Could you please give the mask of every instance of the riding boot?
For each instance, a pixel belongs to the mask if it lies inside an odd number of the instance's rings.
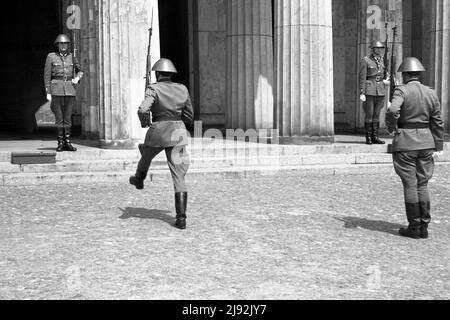
[[[429,236],[428,231],[428,226],[431,221],[431,217],[430,213],[431,209],[431,205],[430,202],[421,203],[423,202],[420,203],[421,221],[420,234],[422,239],[428,239]]]
[[[366,144],[368,145],[372,145],[372,123],[366,123],[365,126],[366,140]]]
[[[176,218],[177,219],[175,225],[178,229],[186,229],[186,217],[187,219],[186,213],[187,203],[188,193],[186,192],[176,192],[175,195]]]
[[[372,143],[375,144],[385,144],[385,142],[379,139],[379,133],[380,123],[378,123],[374,122],[373,124],[372,139]]]
[[[64,146],[64,150],[72,152],[78,151],[76,150],[78,149],[72,146],[70,138],[71,134],[71,128],[65,128],[65,134],[64,138],[65,141]]]
[[[135,175],[130,177],[129,180],[130,184],[135,186],[137,190],[143,190],[144,188],[144,180],[146,179],[147,175],[147,173],[137,170]]]
[[[62,128],[58,127],[58,138],[57,136],[58,145],[56,151],[59,152],[63,152],[64,150],[64,128]]]
[[[400,235],[406,237],[417,239],[421,239],[421,211],[419,203],[409,204],[411,203],[405,203],[407,217],[409,224],[408,228],[401,228],[399,231]]]

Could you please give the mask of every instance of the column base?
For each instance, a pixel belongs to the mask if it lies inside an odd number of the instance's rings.
[[[322,145],[331,144],[335,143],[335,137],[333,136],[322,137],[316,136],[299,136],[297,137],[279,137],[279,143],[282,145]]]
[[[105,149],[119,149],[130,150],[137,149],[140,142],[141,141],[135,140],[105,140],[101,139],[100,141],[99,139],[100,148]]]

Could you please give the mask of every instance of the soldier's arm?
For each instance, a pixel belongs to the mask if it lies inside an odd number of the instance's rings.
[[[182,115],[183,122],[184,122],[188,130],[191,130],[193,126],[194,120],[194,112],[191,100],[189,94],[186,102],[185,107],[183,110]]]
[[[390,106],[388,108],[386,114],[386,123],[388,132],[392,134],[393,133],[398,129],[398,120],[400,116],[400,114],[401,108],[404,102],[404,94],[401,90],[397,89],[394,93],[392,102]]]
[[[366,88],[367,70],[367,63],[364,58],[361,62],[360,64],[359,75],[360,93],[360,94],[365,95],[366,93]]]
[[[441,105],[437,96],[435,96],[434,101],[434,103],[432,113],[430,117],[430,127],[433,137],[435,141],[436,149],[437,152],[443,151],[444,145],[444,136],[445,132],[444,123],[442,116],[442,110]]]
[[[156,93],[154,89],[150,86],[146,89],[145,100],[143,101],[138,109],[138,116],[140,120],[142,128],[147,128],[150,124],[150,117],[151,109],[153,105],[156,100]]]
[[[77,58],[75,56],[74,58],[74,67],[75,73],[77,78],[81,80],[84,75],[84,73],[80,64]]]
[[[50,94],[51,82],[52,64],[52,60],[50,55],[48,55],[46,59],[46,61],[44,71],[44,82],[45,90],[47,94]]]

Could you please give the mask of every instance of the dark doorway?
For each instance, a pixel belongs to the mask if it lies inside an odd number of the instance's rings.
[[[170,59],[176,66],[178,73],[173,80],[186,85],[189,89],[189,36],[188,5],[189,1],[185,0],[174,0],[170,1],[164,0],[158,0],[159,10],[159,17],[161,56],[162,57]]]
[[[43,79],[43,74],[46,55],[54,49],[53,42],[56,36],[61,30],[61,17],[60,0],[34,1],[17,0],[9,2],[7,7],[0,12],[0,41],[1,45],[0,56],[0,66],[2,73],[0,80],[0,87],[2,100],[0,106],[0,130],[9,133],[18,132],[25,135],[30,134],[36,129],[35,113],[45,102],[45,93]]]

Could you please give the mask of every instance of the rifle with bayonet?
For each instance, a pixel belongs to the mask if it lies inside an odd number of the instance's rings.
[[[145,83],[145,93],[146,95],[147,88],[150,86],[151,82],[151,70],[152,66],[151,49],[151,45],[153,29],[153,9],[152,7],[151,20],[151,26],[149,30],[149,37],[147,55]],[[149,109],[149,111],[144,115],[145,114],[138,113],[141,123],[142,128],[146,128],[148,126],[152,123],[152,118],[151,109]]]
[[[396,59],[395,46],[395,42],[397,35],[397,26],[396,24],[393,28],[393,40],[391,53],[390,70],[391,79],[390,80],[390,88],[389,101],[392,102],[393,96],[395,89],[398,84],[396,73]]]

